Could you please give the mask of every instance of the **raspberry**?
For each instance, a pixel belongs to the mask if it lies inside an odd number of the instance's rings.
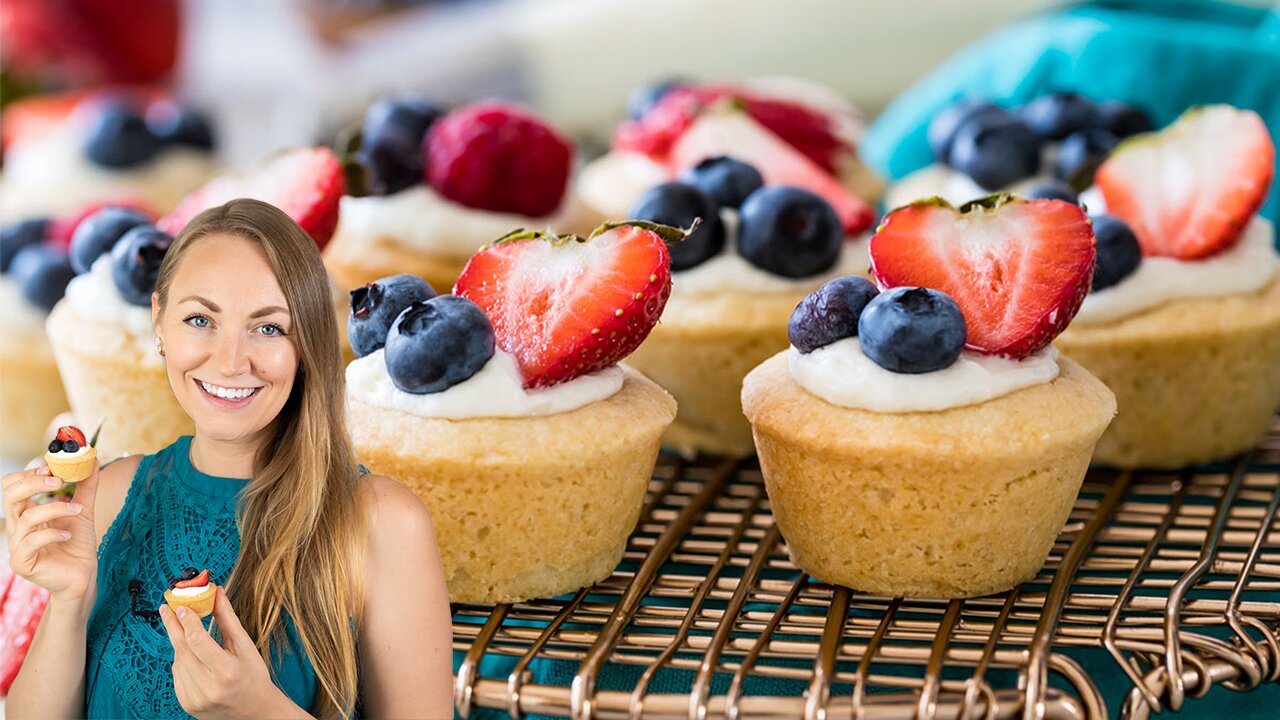
[[[445,197],[472,208],[537,217],[548,215],[558,208],[567,188],[573,152],[569,142],[539,118],[511,105],[499,103],[477,103],[452,111],[430,127],[426,144],[427,183]]]

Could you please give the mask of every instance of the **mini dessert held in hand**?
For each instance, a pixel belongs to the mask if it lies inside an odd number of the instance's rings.
[[[88,478],[93,471],[97,457],[95,449],[91,447],[82,431],[73,426],[63,426],[58,428],[55,439],[50,442],[44,457],[46,464],[53,475],[66,483],[76,483]]]
[[[618,563],[639,514],[663,433],[675,415],[675,402],[664,390],[635,371],[617,365],[644,340],[660,316],[671,288],[667,243],[684,235],[670,228],[643,223],[605,225],[586,239],[520,230],[475,253],[450,295],[438,296],[426,281],[407,275],[387,277],[353,291],[349,333],[358,358],[347,367],[347,388],[353,437],[363,461],[371,470],[400,480],[419,495],[431,510],[451,598],[455,602],[512,602],[572,591],[607,577]]]
[[[181,607],[186,607],[202,618],[211,614],[214,608],[218,586],[210,581],[210,571],[206,569],[199,571],[192,566],[184,569],[180,576],[170,579],[169,586],[164,593],[164,598],[169,608],[175,612]]]
[[[1103,384],[1049,345],[1079,309],[1094,268],[1094,237],[1082,210],[1068,202],[996,196],[956,209],[940,199],[921,201],[888,214],[870,244],[873,272],[880,290],[861,278],[838,278],[800,302],[788,326],[792,346],[749,373],[742,389],[743,409],[751,423],[773,512],[795,564],[821,580],[887,596],[968,597],[1001,591],[1034,577],[1069,514],[1097,440],[1115,413],[1115,399]]]

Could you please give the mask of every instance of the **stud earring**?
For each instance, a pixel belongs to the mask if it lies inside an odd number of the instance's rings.
[[[156,347],[158,354],[162,357],[166,356],[163,347],[162,340],[158,336],[154,338],[154,343]]]

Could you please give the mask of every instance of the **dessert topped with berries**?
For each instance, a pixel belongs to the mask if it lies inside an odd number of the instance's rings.
[[[647,190],[664,182],[671,181],[706,159],[728,155],[755,167],[765,185],[796,185],[822,196],[838,214],[846,234],[857,235],[870,225],[873,215],[868,201],[879,197],[880,183],[861,163],[856,152],[864,124],[857,111],[824,87],[793,78],[766,78],[735,83],[703,84],[671,80],[635,90],[628,104],[629,119],[615,129],[610,152],[585,167],[577,187],[584,201],[605,217],[622,217]]]
[[[96,452],[79,428],[72,426],[63,426],[58,428],[56,436],[49,444],[44,459],[53,475],[67,483],[74,483],[86,479],[92,473],[96,459]]]
[[[901,179],[886,192],[886,206],[897,207],[921,198],[937,196],[957,205],[997,192],[1009,192],[1035,199],[1058,199],[1076,203],[1078,193],[1093,183],[1093,173],[1121,139],[1150,130],[1153,124],[1140,109],[1119,101],[1095,102],[1077,93],[1057,93],[1041,96],[1022,106],[1005,108],[986,100],[965,99],[940,111],[928,126],[928,138],[936,163]]]
[[[179,607],[187,607],[199,616],[204,617],[212,613],[218,586],[211,582],[209,569],[199,570],[194,567],[187,567],[177,576],[170,579],[163,596],[170,608],[176,612]]]
[[[150,89],[127,89],[64,93],[22,99],[6,108],[3,124],[4,172],[0,188],[0,203],[9,217],[21,218],[61,214],[89,204],[134,199],[165,210],[219,166],[214,154],[215,134],[207,117]]]
[[[333,273],[347,285],[362,284],[395,268],[414,271],[436,284],[452,284],[466,259],[483,244],[517,227],[536,227],[562,231],[580,230],[580,211],[568,190],[575,152],[569,140],[540,117],[519,105],[501,102],[477,102],[450,110],[415,95],[383,98],[369,107],[349,167],[363,182],[353,182],[348,196],[343,198],[338,243],[325,257]]]
[[[918,202],[887,214],[871,243],[872,270],[879,289],[863,278],[839,278],[828,283],[799,303],[789,323],[791,376],[804,388],[834,404],[879,412],[933,411],[982,402],[1031,385],[1052,381],[1058,375],[1057,353],[1049,344],[1072,320],[1087,293],[1095,262],[1094,236],[1081,208],[1059,200],[1023,200],[1000,194],[957,208],[939,199]]]
[[[1092,214],[1098,242],[1098,265],[1090,293],[1077,321],[1084,324],[1109,323],[1180,298],[1208,297],[1251,292],[1270,284],[1280,266],[1280,256],[1274,251],[1274,226],[1258,214],[1273,180],[1275,149],[1267,129],[1258,114],[1221,104],[1191,109],[1162,131],[1135,136],[1119,145],[1098,170],[1095,185],[1080,196]]]
[[[437,296],[429,283],[410,275],[389,276],[352,291],[348,333],[357,358],[346,370],[351,391],[365,401],[435,418],[506,417],[554,414],[607,398],[621,389],[625,375],[616,365],[643,341],[661,314],[671,287],[667,241],[676,242],[684,234],[671,228],[639,222],[603,226],[586,238],[522,230],[509,234],[472,256],[451,295]]]

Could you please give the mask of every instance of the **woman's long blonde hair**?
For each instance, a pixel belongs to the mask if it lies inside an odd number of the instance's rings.
[[[284,614],[293,620],[303,650],[318,676],[317,698],[312,710],[325,718],[353,713],[358,690],[358,659],[356,641],[362,602],[363,515],[357,504],[358,463],[345,420],[344,374],[330,284],[315,242],[291,219],[273,205],[241,198],[200,213],[182,231],[168,251],[157,275],[156,292],[163,312],[172,279],[185,254],[202,237],[226,233],[261,244],[288,301],[299,364],[292,391],[255,458],[254,477],[240,496],[237,518],[241,541],[240,554],[227,585],[239,619],[270,667],[272,647],[278,654],[285,639]]]

